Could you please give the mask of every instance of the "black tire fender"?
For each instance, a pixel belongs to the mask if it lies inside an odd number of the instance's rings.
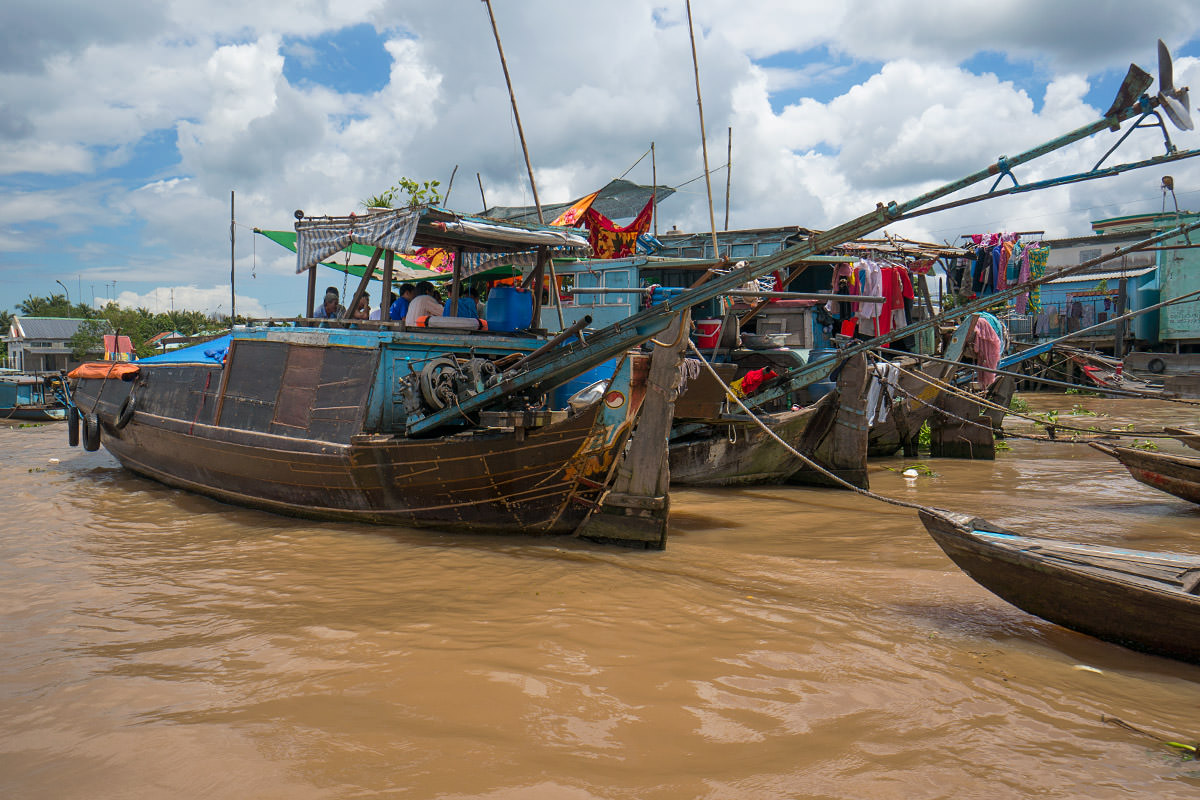
[[[119,409],[114,427],[118,430],[123,429],[133,418],[136,408],[136,398],[132,390],[123,401]]]
[[[1160,374],[1165,371],[1165,363],[1163,359],[1159,358],[1152,358],[1147,364],[1147,368],[1151,373]]]
[[[85,414],[83,417],[84,437],[83,446],[86,451],[93,452],[99,449],[100,445],[100,424],[97,414]]]
[[[68,425],[68,438],[69,446],[74,447],[78,446],[80,442],[80,414],[78,408],[72,405],[68,409],[67,413]]]

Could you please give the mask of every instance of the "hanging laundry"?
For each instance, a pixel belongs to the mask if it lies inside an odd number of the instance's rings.
[[[867,296],[881,296],[883,287],[883,277],[880,263],[869,260],[863,260],[859,262],[860,294]],[[878,320],[883,311],[884,304],[877,302],[859,302],[857,314],[858,324],[857,330],[859,334],[872,338],[878,335]]]
[[[1037,279],[1043,277],[1045,273],[1049,251],[1049,247],[1042,246],[1029,251],[1030,267],[1030,279]],[[1029,294],[1029,308],[1032,313],[1036,313],[1041,308],[1040,295],[1040,286],[1033,288]]]
[[[590,207],[583,212],[583,221],[589,232],[589,240],[595,258],[608,259],[628,257],[636,254],[637,237],[648,230],[651,222],[654,200],[653,196],[633,222],[624,227],[618,227],[614,222]]]
[[[977,364],[992,369],[997,368],[1000,358],[1002,346],[1000,336],[988,321],[982,317],[978,317],[975,322],[972,329],[974,334],[974,349]],[[997,378],[994,373],[982,370],[977,370],[977,374],[981,387],[986,388]]]

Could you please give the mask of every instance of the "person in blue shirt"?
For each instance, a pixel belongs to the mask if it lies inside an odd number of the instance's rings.
[[[391,305],[389,311],[389,316],[392,321],[402,321],[405,319],[409,305],[415,294],[415,288],[412,284],[406,283],[400,287],[400,295]]]
[[[472,318],[479,319],[478,311],[476,302],[478,298],[478,290],[473,287],[467,287],[460,295],[458,299],[458,307],[457,312],[454,316],[462,318]],[[451,300],[447,299],[443,308],[443,313],[446,317],[451,315]]]
[[[324,319],[337,319],[345,316],[345,308],[339,303],[339,294],[336,287],[331,286],[327,288],[323,303],[313,313],[313,318]]]

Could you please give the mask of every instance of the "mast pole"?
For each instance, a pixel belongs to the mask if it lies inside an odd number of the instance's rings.
[[[714,260],[720,260],[716,231],[711,182],[708,160],[704,119],[698,69],[698,61],[694,35],[691,6],[689,0],[687,0],[686,4],[693,61],[701,137],[704,170],[707,192],[710,221],[710,228],[712,233],[713,253]]]
[[[527,169],[539,224],[545,225],[542,207],[539,199],[536,182],[518,109],[517,103],[490,0],[483,0],[487,8],[506,82]],[[548,265],[560,329],[566,328],[559,295],[558,283],[552,257],[547,249],[544,255],[539,249],[539,274],[541,266]],[[538,310],[538,300],[543,287],[539,283],[536,290],[534,308]],[[540,327],[540,319],[536,318],[532,321],[535,327]]]
[[[656,199],[652,209],[653,231],[656,239],[658,235],[657,222],[657,213],[656,194],[657,184],[656,169],[655,144],[652,140],[651,144],[652,174],[652,199]]]
[[[232,329],[236,315],[236,295],[235,272],[235,201],[234,190],[231,190],[230,207],[230,230],[231,252],[231,264],[230,268],[231,282],[231,302],[230,325]]]
[[[727,179],[725,198],[725,209],[724,230],[728,232],[729,228],[730,194],[731,182],[731,164],[732,142],[732,128],[728,127],[727,164],[726,163]]]
[[[487,8],[510,98],[517,129],[521,144],[526,164],[539,223],[544,225],[545,223],[529,154],[514,92],[502,45],[490,0],[482,0]]]

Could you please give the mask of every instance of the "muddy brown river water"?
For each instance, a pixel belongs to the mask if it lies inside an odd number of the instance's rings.
[[[1129,651],[1032,618],[979,588],[940,552],[912,512],[846,492],[790,487],[674,492],[670,542],[665,552],[633,552],[574,541],[484,537],[308,522],[235,508],[134,477],[106,454],[67,448],[65,426],[0,427],[0,796],[7,798],[568,798],[1192,798],[1200,791],[1200,764],[1101,719],[1104,714],[1177,742],[1200,740],[1200,668]],[[1086,447],[1013,440],[993,463],[892,458],[872,462],[871,487],[880,493],[982,515],[1023,532],[1140,548],[1200,553],[1200,508],[1138,484],[1115,462]],[[1056,395],[1024,396],[1083,426],[1197,424],[1200,406]],[[907,482],[898,471],[917,460],[937,473]],[[1069,416],[1075,404],[1107,417]]]

